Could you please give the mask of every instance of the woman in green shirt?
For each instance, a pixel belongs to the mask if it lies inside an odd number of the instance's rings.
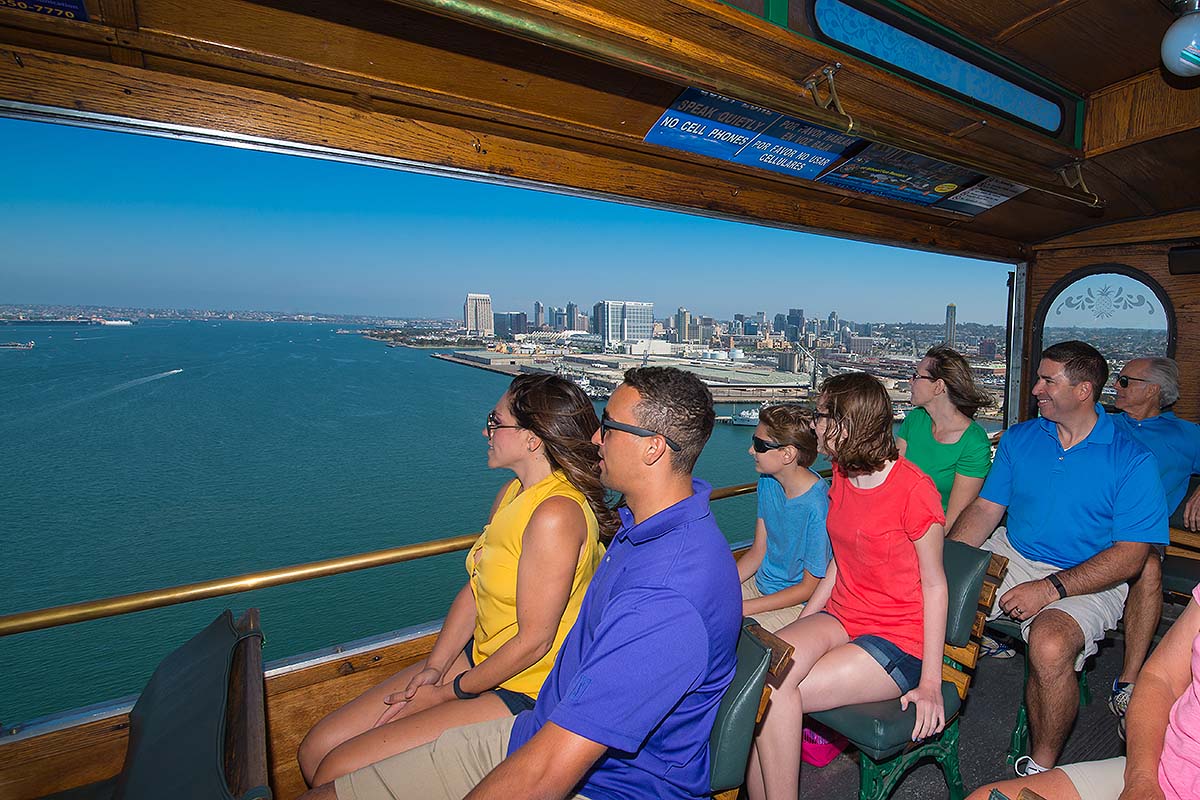
[[[941,496],[946,516],[946,531],[950,530],[959,513],[978,496],[991,464],[991,449],[987,434],[973,418],[978,409],[992,406],[996,403],[990,394],[976,386],[970,366],[962,355],[944,345],[929,349],[911,377],[911,399],[915,408],[906,417],[897,434],[900,453],[932,478]]]

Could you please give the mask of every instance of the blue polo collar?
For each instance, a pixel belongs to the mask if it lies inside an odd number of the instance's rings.
[[[632,513],[627,507],[619,507],[618,511],[622,524],[615,538],[624,538],[636,545],[658,538],[672,530],[708,516],[711,512],[709,502],[712,489],[711,485],[701,480],[692,478],[693,494],[636,525]]]
[[[1100,403],[1096,403],[1095,408],[1098,418],[1093,428],[1085,439],[1071,448],[1073,450],[1081,445],[1098,444],[1103,445],[1112,443],[1115,429],[1111,419]],[[1043,431],[1058,442],[1056,422],[1039,416]]]
[[[1176,415],[1171,411],[1166,411],[1156,415],[1139,420],[1134,418],[1126,412],[1121,412],[1127,419],[1130,425],[1138,427],[1167,423],[1171,423],[1177,419]]]

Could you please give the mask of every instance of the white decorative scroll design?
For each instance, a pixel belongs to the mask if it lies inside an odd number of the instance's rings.
[[[1123,288],[1106,285],[1094,289],[1090,287],[1080,294],[1063,298],[1055,308],[1055,315],[1062,315],[1064,308],[1092,313],[1096,319],[1110,318],[1119,310],[1146,308],[1148,315],[1153,316],[1156,312],[1155,304],[1145,294],[1126,292]]]

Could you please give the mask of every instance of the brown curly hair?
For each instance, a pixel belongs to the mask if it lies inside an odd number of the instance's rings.
[[[598,522],[601,535],[607,538],[619,528],[619,518],[616,511],[608,505],[608,492],[599,480],[599,453],[591,438],[600,425],[592,403],[579,386],[560,376],[549,374],[524,374],[516,377],[509,386],[508,393],[511,410],[519,426],[537,435],[543,442],[547,458],[552,468],[562,470],[570,483],[584,495]]]

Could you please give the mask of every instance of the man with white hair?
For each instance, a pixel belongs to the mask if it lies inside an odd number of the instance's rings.
[[[1151,451],[1156,459],[1169,510],[1176,510],[1183,501],[1192,475],[1200,473],[1200,426],[1179,418],[1169,409],[1179,398],[1179,370],[1175,361],[1168,358],[1139,358],[1127,362],[1116,379],[1116,406],[1122,412],[1114,417],[1114,423]],[[1114,682],[1109,707],[1122,721],[1139,671],[1146,657],[1162,611],[1161,561],[1165,550],[1157,545],[1149,555],[1139,576],[1131,581],[1124,612],[1125,650],[1122,672]],[[1191,530],[1200,529],[1200,491],[1187,502],[1183,515],[1186,527]]]

